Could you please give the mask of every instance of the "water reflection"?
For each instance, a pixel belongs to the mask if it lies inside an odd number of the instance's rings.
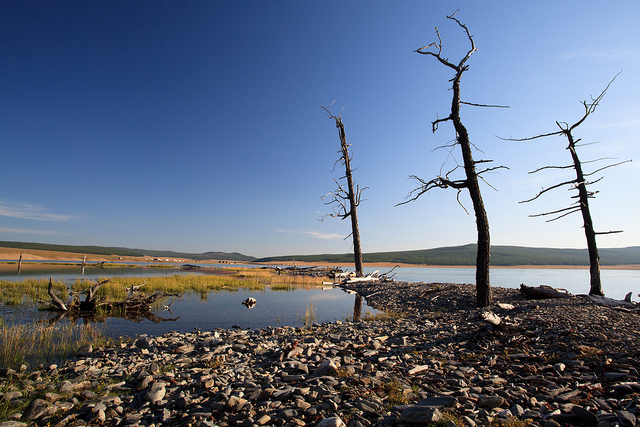
[[[88,312],[76,311],[63,311],[48,319],[47,323],[51,325],[64,320],[76,324],[80,322],[84,324],[95,323],[106,323],[108,318],[120,319],[137,323],[145,321],[150,321],[154,323],[169,322],[174,322],[178,320],[180,316],[172,318],[164,318],[149,311],[143,311],[109,310],[107,311]]]
[[[140,312],[120,310],[114,308],[90,313],[81,311],[52,313],[47,311],[37,311],[33,302],[10,307],[0,304],[0,317],[11,323],[29,323],[37,319],[49,323],[62,322],[99,324],[108,336],[136,336],[142,334],[160,335],[172,331],[188,332],[194,329],[206,330],[237,327],[256,329],[271,326],[283,326],[304,327],[316,322],[321,323],[342,320],[360,319],[365,313],[375,315],[381,312],[366,305],[362,298],[354,294],[348,294],[339,288],[318,288],[312,289],[292,288],[276,290],[266,287],[258,290],[246,288],[212,291],[200,293],[188,292],[180,296],[167,296],[154,302],[150,310]],[[256,301],[251,309],[244,308],[243,302],[252,299]]]
[[[361,320],[362,307],[363,303],[363,299],[361,295],[359,294],[355,294],[355,300],[353,314],[353,322],[357,322]]]

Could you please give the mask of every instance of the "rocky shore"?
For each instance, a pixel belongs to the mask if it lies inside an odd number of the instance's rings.
[[[502,319],[497,327],[486,322],[475,305],[475,291],[472,285],[392,283],[374,283],[346,285],[361,294],[371,306],[398,314],[398,318],[357,322],[335,322],[302,329],[283,327],[249,330],[240,329],[167,333],[159,337],[141,336],[112,348],[90,349],[61,366],[45,366],[35,370],[0,370],[0,398],[11,405],[28,404],[25,410],[0,426],[47,425],[75,426],[92,425],[125,426],[303,426],[394,426],[431,425],[454,426],[496,425],[515,426],[636,426],[640,401],[638,312],[598,305],[586,297],[526,301],[517,290],[493,288],[495,304],[490,309]]]

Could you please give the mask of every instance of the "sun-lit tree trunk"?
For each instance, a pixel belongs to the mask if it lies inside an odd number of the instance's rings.
[[[569,141],[569,150],[571,154],[576,174],[576,178],[578,193],[578,198],[583,221],[590,263],[590,295],[604,295],[601,282],[599,262],[599,257],[596,240],[596,232],[594,228],[589,207],[589,194],[586,187],[585,179],[580,160],[577,153],[574,139],[571,132],[565,133]]]
[[[334,204],[338,206],[337,210],[334,213],[325,215],[323,219],[329,216],[343,219],[350,218],[351,222],[351,234],[353,241],[355,271],[357,276],[360,277],[364,276],[361,245],[358,221],[357,210],[361,200],[361,189],[355,185],[350,162],[349,146],[347,143],[344,125],[340,116],[337,117],[330,113],[328,109],[323,107],[328,114],[330,118],[334,119],[339,133],[340,143],[340,150],[341,158],[335,163],[342,163],[345,169],[345,177],[347,181],[347,186],[346,190],[336,179],[335,181],[338,188],[335,191],[328,193],[332,197],[326,204]]]
[[[455,13],[447,18],[456,22],[465,32],[470,43],[470,47],[465,56],[458,63],[450,62],[448,58],[442,56],[442,43],[438,29],[436,33],[439,41],[415,50],[418,53],[435,57],[439,62],[455,71],[452,81],[452,99],[450,115],[432,122],[433,133],[437,130],[439,123],[449,121],[453,123],[456,135],[455,143],[448,146],[449,148],[459,144],[462,156],[465,179],[453,179],[449,176],[460,167],[457,165],[443,176],[427,181],[414,175],[410,176],[419,182],[420,186],[409,193],[406,201],[399,204],[404,204],[415,200],[423,194],[434,188],[455,188],[459,193],[467,188],[473,205],[477,228],[476,285],[477,307],[488,307],[492,302],[489,268],[490,262],[490,240],[489,223],[481,193],[479,182],[480,175],[486,172],[502,168],[503,166],[488,168],[481,170],[476,169],[478,164],[491,162],[491,160],[474,160],[471,143],[468,132],[462,122],[460,115],[460,108],[461,104],[483,107],[502,107],[495,105],[472,104],[461,101],[460,84],[463,73],[468,69],[467,61],[476,50],[474,41],[466,26],[454,17]],[[429,49],[434,48],[435,52]]]
[[[468,133],[460,118],[459,112],[460,108],[460,80],[463,69],[459,70],[453,82],[453,98],[451,112],[451,119],[457,132],[457,141],[461,148],[466,178],[466,185],[473,205],[477,229],[476,281],[477,307],[489,306],[492,302],[492,295],[490,283],[490,235],[488,218],[481,194],[476,167],[476,163],[473,158]]]
[[[596,109],[611,84],[615,80],[616,76],[600,94],[596,99],[592,98],[591,102],[583,101],[584,113],[580,120],[570,126],[567,122],[555,122],[560,130],[553,132],[520,139],[506,138],[512,141],[528,141],[550,136],[558,135],[566,137],[568,142],[567,148],[571,154],[572,164],[561,166],[544,166],[529,173],[534,173],[549,169],[573,169],[576,175],[575,179],[571,179],[551,186],[542,190],[535,196],[520,203],[531,202],[550,190],[568,186],[570,190],[578,190],[578,195],[571,198],[577,198],[577,202],[567,207],[556,210],[530,216],[534,217],[550,215],[557,215],[546,222],[554,221],[574,213],[581,212],[587,244],[590,266],[590,295],[604,296],[600,275],[599,258],[596,240],[597,234],[607,234],[618,233],[622,231],[595,232],[589,206],[589,199],[595,197],[596,192],[588,190],[587,186],[599,181],[602,177],[588,183],[587,177],[605,169],[632,161],[628,160],[604,166],[591,173],[584,173],[582,167],[583,163],[580,159],[577,152],[577,145],[581,140],[574,137],[573,131],[585,121]]]

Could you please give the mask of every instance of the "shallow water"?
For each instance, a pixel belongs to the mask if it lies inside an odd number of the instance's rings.
[[[153,313],[164,320],[156,323],[146,319],[139,322],[126,321],[120,318],[108,318],[102,324],[110,335],[117,336],[124,335],[133,336],[144,333],[160,334],[173,330],[186,332],[195,329],[229,328],[235,326],[246,328],[260,328],[268,326],[303,326],[307,323],[343,320],[353,317],[355,297],[336,288],[322,289],[295,289],[291,291],[275,291],[269,288],[259,291],[241,290],[237,292],[221,291],[210,291],[203,300],[197,295],[188,293],[179,299],[169,298],[155,306]],[[565,289],[574,294],[584,294],[589,292],[589,269],[535,269],[492,268],[491,273],[491,284],[498,287],[517,288],[523,283],[529,286],[547,285]],[[12,274],[0,275],[3,280],[21,280],[32,277],[40,278],[52,276],[69,284],[78,279],[96,280],[107,277],[142,277],[200,273],[175,269],[141,268],[108,268],[86,267],[82,275],[80,266],[56,266],[52,269],[43,264],[38,271],[20,275]],[[424,267],[406,268],[395,269],[395,280],[414,282],[475,283],[475,268],[436,268]],[[637,302],[640,289],[640,270],[607,270],[601,271],[604,293],[609,297],[621,299],[629,292],[633,292],[633,299]],[[10,306],[0,305],[0,317],[11,322],[21,323],[34,320],[44,320],[53,317],[54,313],[39,311],[32,305]],[[248,297],[255,297],[258,303],[254,308],[248,309],[240,303]],[[361,313],[379,314],[379,312],[366,305],[366,300]],[[369,273],[375,270],[385,272],[389,269],[368,267],[364,272]],[[170,311],[163,310],[162,305],[167,305],[174,301]],[[218,265],[225,268],[230,265]]]
[[[315,322],[319,323],[350,319],[354,313],[355,295],[346,293],[340,289],[329,286],[324,288],[306,289],[292,287],[288,290],[274,290],[269,287],[256,291],[241,288],[237,291],[219,290],[212,290],[202,298],[199,294],[188,292],[180,298],[168,297],[153,306],[154,321],[147,319],[135,321],[112,317],[94,323],[105,328],[106,333],[112,336],[135,336],[143,333],[156,335],[171,331],[188,332],[196,328],[206,330],[239,326],[243,328],[261,328],[269,326],[288,326],[301,327]],[[23,280],[27,278],[52,278],[70,285],[77,279],[97,280],[108,277],[142,277],[176,275],[197,275],[205,273],[172,269],[140,268],[131,268],[85,269],[85,275],[79,274],[80,267],[55,268],[27,274],[3,276],[3,280]],[[0,317],[11,323],[25,323],[33,321],[46,321],[56,316],[56,313],[37,310],[36,304],[21,304],[17,306],[8,306],[0,303]],[[362,315],[375,315],[381,312],[370,307],[364,302],[362,308]],[[250,309],[242,305],[242,301],[250,297],[256,298],[257,304]],[[162,308],[166,305],[170,305],[169,311]]]

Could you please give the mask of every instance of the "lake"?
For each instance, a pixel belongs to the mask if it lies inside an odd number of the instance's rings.
[[[275,291],[269,288],[259,291],[241,290],[237,292],[211,291],[203,300],[198,295],[187,293],[181,298],[168,298],[163,304],[173,303],[168,311],[159,307],[153,312],[157,316],[158,323],[145,319],[138,323],[116,318],[107,318],[103,324],[108,334],[115,336],[133,336],[144,333],[156,335],[175,330],[186,332],[195,329],[229,328],[236,326],[244,328],[260,328],[268,326],[291,326],[298,327],[315,322],[319,323],[352,318],[355,301],[355,296],[330,287],[323,289],[295,289],[288,291]],[[517,288],[523,283],[529,286],[547,285],[557,288],[562,288],[574,294],[584,294],[589,292],[589,269],[529,268],[491,268],[491,284],[496,287]],[[0,274],[1,280],[22,280],[28,277],[52,277],[70,284],[80,278],[95,280],[106,277],[142,277],[197,273],[173,269],[141,268],[115,268],[101,269],[94,267],[86,267],[84,276],[80,274],[80,266],[58,266],[52,268],[42,265],[42,269],[28,274]],[[396,268],[394,277],[397,281],[456,283],[475,283],[475,268],[436,268],[424,267],[406,268]],[[633,297],[637,302],[640,289],[640,270],[607,270],[601,270],[604,293],[609,297],[621,299],[629,292],[633,292]],[[0,305],[0,316],[11,322],[22,322],[36,320],[45,320],[53,316],[51,312],[38,311],[34,305],[11,307]],[[250,296],[257,300],[256,306],[249,310],[240,303]],[[380,313],[367,305],[365,300],[361,313],[375,314]],[[375,270],[386,272],[389,268],[367,267],[364,272],[369,273]],[[225,268],[230,265],[218,265]]]

